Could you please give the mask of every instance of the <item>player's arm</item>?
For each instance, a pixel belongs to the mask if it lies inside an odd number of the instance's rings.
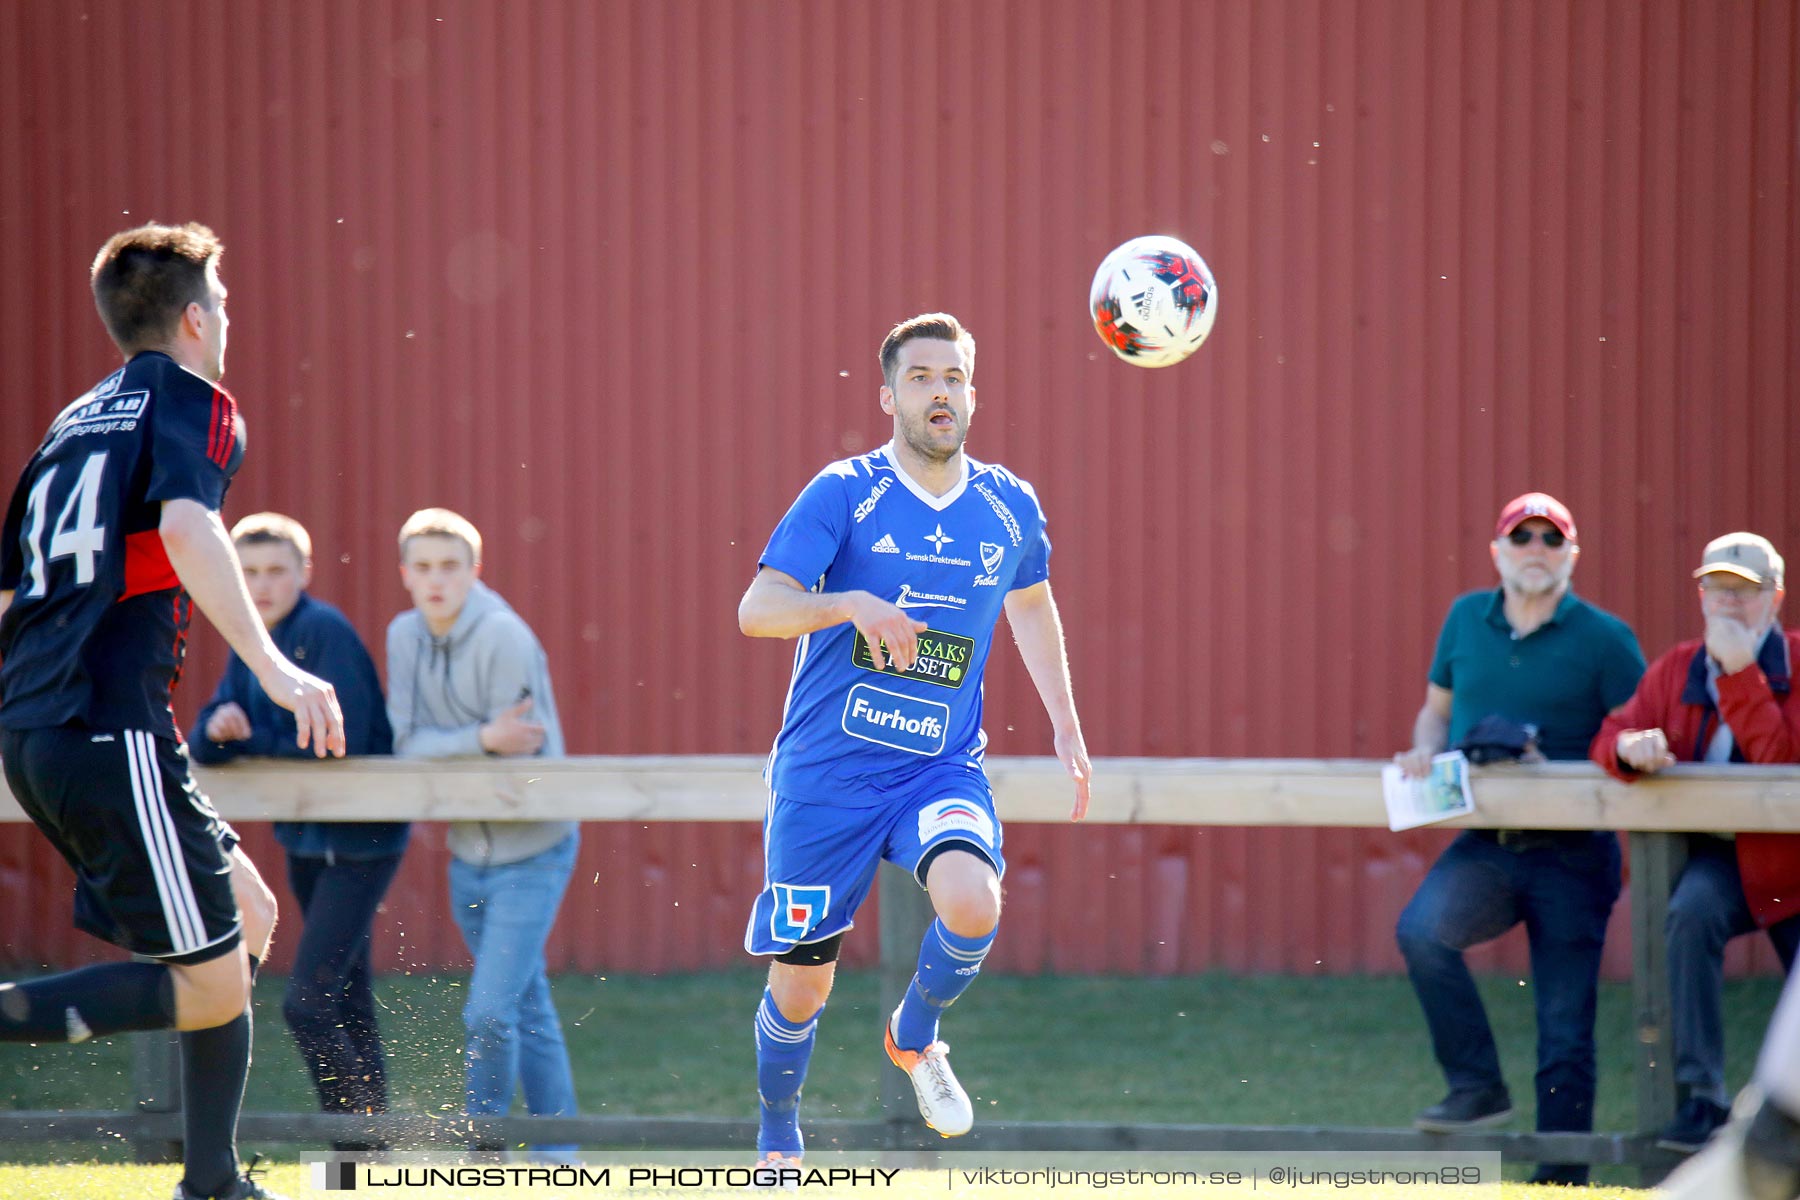
[[[885,669],[883,649],[901,671],[910,669],[917,657],[917,635],[929,626],[908,616],[904,610],[866,591],[812,592],[787,573],[763,565],[740,601],[738,616],[741,632],[752,637],[793,638],[850,621],[866,637],[875,669]]]
[[[1083,820],[1089,805],[1092,768],[1073,698],[1061,620],[1047,579],[1007,593],[1004,609],[1023,660],[1053,726],[1055,751],[1076,786],[1076,798],[1070,819]]]
[[[298,746],[313,749],[317,756],[345,754],[345,741],[342,715],[330,684],[294,666],[278,651],[259,618],[247,590],[233,544],[217,512],[193,499],[173,499],[162,502],[159,532],[171,564],[188,593],[276,703],[295,712]]]
[[[1424,702],[1416,717],[1411,749],[1396,756],[1395,760],[1408,777],[1422,777],[1430,773],[1430,759],[1447,746],[1452,708],[1453,692],[1429,681]]]

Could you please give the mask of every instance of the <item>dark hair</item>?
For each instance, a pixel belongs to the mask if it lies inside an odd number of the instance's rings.
[[[942,313],[929,313],[913,317],[894,326],[884,338],[879,353],[879,361],[885,385],[891,389],[894,384],[900,350],[909,341],[922,338],[943,340],[953,342],[966,351],[969,372],[972,377],[975,355],[975,340],[953,315]]]
[[[149,224],[114,234],[98,252],[90,274],[97,310],[114,342],[124,354],[164,345],[171,339],[181,315],[189,303],[206,304],[209,298],[207,274],[224,250],[221,242],[209,227],[192,222],[178,226]]]

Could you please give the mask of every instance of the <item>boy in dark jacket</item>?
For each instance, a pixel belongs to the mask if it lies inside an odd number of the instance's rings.
[[[327,1113],[374,1113],[387,1111],[387,1088],[372,987],[370,950],[373,918],[398,868],[408,840],[408,823],[276,822],[273,831],[286,852],[290,883],[305,921],[282,1010]],[[257,513],[238,522],[232,532],[246,583],[259,615],[282,653],[334,685],[344,713],[348,755],[389,755],[393,739],[375,665],[351,624],[337,609],[306,594],[312,571],[310,535],[295,519],[276,513]],[[213,697],[199,715],[191,756],[203,764],[220,764],[242,756],[311,757],[296,749],[294,717],[270,701],[235,653]],[[365,1144],[339,1143],[338,1149],[367,1149]]]

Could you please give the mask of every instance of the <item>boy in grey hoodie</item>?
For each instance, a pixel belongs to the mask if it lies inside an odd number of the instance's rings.
[[[531,755],[560,758],[564,748],[545,653],[530,628],[497,593],[480,582],[481,538],[473,524],[451,510],[433,508],[413,513],[399,531],[401,577],[415,605],[392,620],[387,634],[388,706],[396,756],[424,758]],[[531,1115],[573,1116],[577,1111],[571,1067],[546,974],[544,947],[575,864],[579,827],[572,821],[453,822],[448,833],[450,907],[475,962],[464,1013],[467,1036],[466,1112],[471,1116],[504,1115],[519,1084]],[[572,1151],[570,1146],[537,1146],[540,1151]]]

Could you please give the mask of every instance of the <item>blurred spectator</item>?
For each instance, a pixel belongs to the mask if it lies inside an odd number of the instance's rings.
[[[1766,538],[1740,531],[1717,538],[1706,547],[1696,575],[1705,636],[1676,645],[1653,663],[1630,700],[1610,715],[1591,745],[1592,759],[1627,783],[1679,761],[1700,762],[1800,763],[1800,706],[1791,687],[1800,631],[1782,629],[1777,619],[1784,594],[1784,561]],[[1658,1138],[1659,1147],[1696,1151],[1730,1114],[1724,1073],[1723,962],[1725,943],[1737,936],[1766,928],[1784,968],[1791,970],[1800,937],[1800,836],[1764,833],[1721,834],[1697,833],[1687,837],[1688,859],[1671,896],[1666,922],[1676,1080],[1683,1093],[1677,1116]]]
[[[530,627],[481,581],[481,536],[471,522],[447,509],[424,509],[408,517],[399,534],[401,576],[415,606],[392,620],[387,637],[389,704],[396,753],[405,757],[562,756],[563,741],[545,653]],[[547,976],[544,949],[577,858],[578,826],[572,821],[455,822],[449,830],[451,911],[475,960],[464,1015],[467,1034],[467,1112],[473,1116],[505,1114],[520,1083],[532,1115],[573,1116],[577,1110],[571,1066]],[[542,1153],[568,1153],[574,1146],[535,1146]]]
[[[397,870],[408,841],[409,824],[400,822],[275,822],[274,834],[286,853],[290,885],[301,907],[303,926],[282,1009],[326,1113],[381,1113],[388,1109],[385,1069],[372,988],[371,947],[373,919]],[[244,578],[258,615],[281,653],[334,685],[345,717],[347,752],[352,755],[390,755],[392,739],[376,668],[352,625],[338,610],[308,594],[312,571],[311,538],[299,521],[267,511],[243,518],[231,530]],[[195,722],[203,734],[190,744],[194,760],[213,765],[247,755],[310,759],[313,752],[297,747],[295,716],[273,702],[234,652],[217,689]],[[342,1142],[339,1149],[366,1149],[369,1144]]]
[[[1445,1133],[1496,1124],[1511,1117],[1512,1106],[1485,1011],[1463,952],[1524,922],[1528,933],[1538,1025],[1537,1128],[1541,1131],[1591,1131],[1597,1072],[1594,1035],[1598,974],[1608,917],[1621,887],[1620,850],[1614,832],[1472,829],[1461,834],[1440,856],[1399,919],[1396,933],[1450,1092],[1415,1118],[1417,1128]],[[1575,522],[1565,505],[1543,493],[1527,493],[1503,507],[1490,550],[1502,586],[1457,598],[1442,628],[1411,750],[1395,757],[1409,776],[1427,774],[1433,754],[1463,745],[1478,725],[1529,727],[1544,758],[1581,760],[1608,710],[1629,697],[1645,666],[1636,638],[1620,619],[1576,597],[1568,585],[1579,554]],[[1545,1163],[1532,1182],[1585,1184],[1586,1165]]]

